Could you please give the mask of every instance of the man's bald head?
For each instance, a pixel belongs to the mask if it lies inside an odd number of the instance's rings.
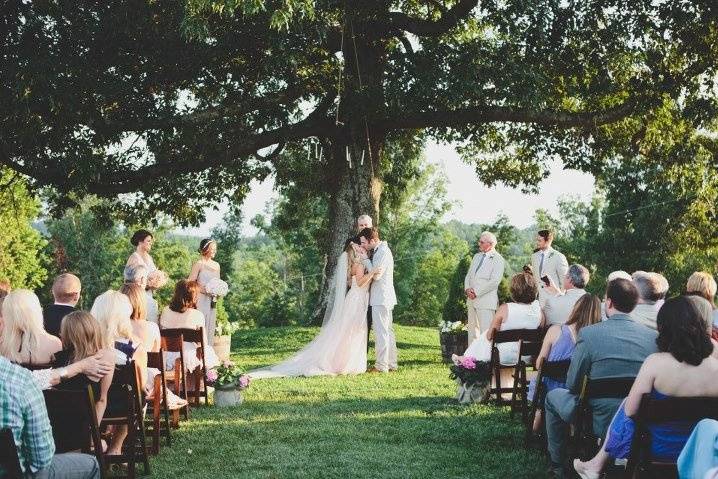
[[[53,283],[52,291],[55,302],[73,305],[74,306],[79,300],[81,289],[81,283],[79,278],[73,274],[69,273],[65,273],[56,277]]]

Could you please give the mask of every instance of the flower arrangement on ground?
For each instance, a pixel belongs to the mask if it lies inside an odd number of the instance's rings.
[[[451,368],[450,378],[458,383],[459,386],[456,399],[462,404],[486,401],[490,390],[492,373],[489,362],[483,361],[479,361],[475,358],[471,356],[455,357]]]
[[[450,321],[441,321],[439,324],[440,333],[455,334],[460,334],[466,330],[466,326],[463,322],[459,321],[452,322]]]
[[[460,321],[450,322],[452,321],[441,321],[439,324],[440,342],[443,361],[449,363],[452,354],[463,354],[468,347],[468,332],[464,323]]]
[[[207,384],[216,388],[214,389],[234,389],[243,390],[249,387],[250,379],[241,369],[241,368],[231,361],[224,361],[207,372]]]

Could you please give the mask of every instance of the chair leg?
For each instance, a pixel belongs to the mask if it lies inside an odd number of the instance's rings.
[[[512,419],[516,408],[517,395],[518,391],[517,388],[521,382],[521,367],[522,363],[520,359],[517,363],[514,368],[514,375],[513,373],[514,381],[511,397],[510,412],[510,416]]]
[[[149,454],[148,453],[144,423],[141,416],[141,410],[139,413],[137,426],[139,430],[138,433],[140,440],[140,445],[139,443],[144,469],[144,474],[149,475],[150,471],[149,458],[148,460]]]
[[[122,447],[127,450],[128,460],[127,459],[128,467],[128,479],[134,479],[136,475],[136,426],[133,419],[127,423],[128,430],[128,434],[125,439],[125,443]]]

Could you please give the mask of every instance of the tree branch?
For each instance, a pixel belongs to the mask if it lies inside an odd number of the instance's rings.
[[[387,20],[366,21],[368,36],[378,38],[384,38],[394,36],[399,32],[403,31],[412,33],[418,36],[437,36],[446,33],[456,26],[463,20],[469,17],[470,13],[478,4],[478,0],[458,0],[454,6],[445,11],[439,19],[435,21],[422,19],[413,17],[401,12],[390,12]]]
[[[386,131],[398,129],[417,129],[437,127],[459,127],[465,125],[490,123],[495,122],[528,123],[566,128],[576,127],[589,128],[611,123],[626,117],[635,112],[634,102],[626,102],[620,106],[600,111],[578,112],[547,110],[533,110],[518,108],[487,106],[412,113],[407,111],[395,117],[388,117],[372,123],[375,128],[379,128]]]

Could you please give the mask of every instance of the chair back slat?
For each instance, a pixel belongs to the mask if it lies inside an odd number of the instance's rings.
[[[612,378],[589,379],[586,384],[585,394],[587,399],[612,398],[621,399],[627,397],[629,392],[635,381],[635,377],[616,377]]]
[[[183,337],[180,333],[179,335],[161,335],[161,347],[164,351],[171,352],[183,352],[183,345],[184,341]],[[166,331],[165,329],[161,331]]]
[[[639,411],[640,419],[648,424],[675,421],[696,421],[706,418],[718,419],[718,398],[704,397],[674,397],[662,399],[653,398],[650,394],[644,394]]]
[[[196,329],[188,328],[173,328],[161,330],[161,335],[163,336],[172,337],[183,336],[184,341],[190,342],[194,342],[198,343],[202,342],[203,336],[203,328],[199,327],[201,328]]]
[[[23,475],[15,442],[13,433],[10,428],[0,429],[0,467],[4,468],[5,477],[9,479],[21,479]]]
[[[562,361],[544,361],[541,366],[541,371],[542,377],[551,379],[565,383],[568,370],[570,366],[570,360],[564,360]]]
[[[528,342],[541,342],[542,333],[542,329],[516,329],[512,330],[494,330],[493,341],[494,343],[515,342],[521,340]]]

